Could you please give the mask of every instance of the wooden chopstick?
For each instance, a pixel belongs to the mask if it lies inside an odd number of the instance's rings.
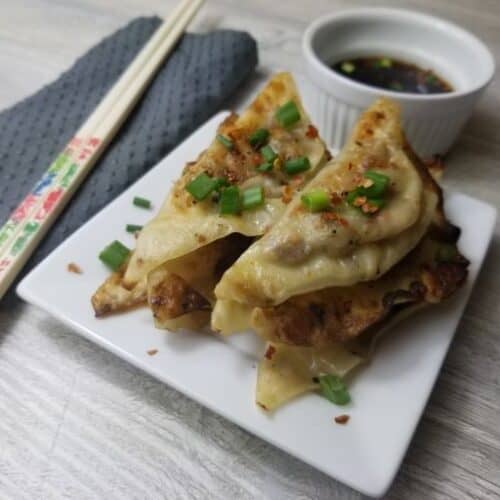
[[[144,65],[158,49],[159,45],[179,20],[179,18],[193,2],[193,0],[183,0],[173,11],[169,17],[156,31],[97,107],[71,140],[60,155],[56,158],[42,178],[36,184],[28,195],[14,211],[0,230],[0,263],[1,258],[19,232],[23,221],[33,214],[53,186],[59,184],[71,167],[73,158],[78,161],[80,155],[86,155],[94,149],[100,138],[93,133],[97,127],[108,115],[117,101],[142,69]]]
[[[63,151],[51,165],[38,184],[13,213],[8,221],[0,230],[0,299],[6,291],[38,244],[114,136],[146,88],[164,59],[168,55],[187,26],[205,0],[183,0],[168,19],[161,25],[96,109]]]

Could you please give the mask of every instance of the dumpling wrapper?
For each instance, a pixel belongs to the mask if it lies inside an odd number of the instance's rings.
[[[338,157],[325,166],[304,189],[305,193],[317,189],[325,189],[336,203],[332,212],[312,213],[302,204],[300,194],[295,196],[281,219],[259,240],[252,245],[224,275],[215,290],[217,298],[255,306],[267,307],[279,304],[294,296],[334,286],[348,286],[364,281],[374,280],[385,273],[415,247],[427,230],[435,213],[439,196],[425,169],[408,154],[406,142],[402,133],[398,105],[381,98],[362,115],[350,139]],[[358,187],[367,169],[382,173],[390,178],[390,193],[385,207],[375,214],[368,216],[344,202],[345,194]]]
[[[319,376],[327,374],[333,374],[344,377],[365,360],[362,356],[352,353],[344,346],[340,344],[321,349],[298,347],[274,343],[268,343],[266,353],[260,362],[258,367],[256,391],[256,403],[266,410],[273,411],[295,397],[318,389],[318,384],[314,379]]]
[[[180,179],[176,182],[158,214],[141,231],[129,262],[118,278],[115,274],[106,281],[94,296],[92,301],[97,314],[124,309],[128,304],[120,298],[129,296],[132,289],[137,296],[145,296],[147,275],[156,268],[163,265],[165,270],[175,268],[167,264],[234,233],[256,238],[268,230],[283,213],[287,202],[325,163],[328,153],[303,107],[293,79],[289,73],[280,73],[275,75],[241,116],[232,115],[220,125],[218,133],[230,138],[235,146],[230,151],[216,139],[199,157],[197,161],[187,164]],[[209,198],[198,203],[186,190],[186,185],[204,171],[213,177],[224,177],[242,189],[257,185],[263,185],[266,203],[256,209],[244,211],[238,216],[221,216],[218,212],[218,205]],[[267,128],[270,133],[269,145],[284,159],[307,156],[312,168],[296,176],[288,176],[278,167],[271,174],[261,173],[255,168],[264,161],[262,156],[249,145],[248,138],[257,128]],[[301,116],[300,121],[289,128],[284,128],[275,120],[276,109],[289,101],[295,102]],[[204,288],[212,294],[216,279],[205,280]],[[188,283],[201,281],[192,274]],[[103,297],[115,301],[111,304],[102,301]]]

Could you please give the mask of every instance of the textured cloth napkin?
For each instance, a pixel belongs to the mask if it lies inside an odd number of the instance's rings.
[[[205,35],[186,34],[159,71],[146,93],[115,138],[36,251],[25,270],[31,268],[74,231],[163,157],[183,139],[222,107],[224,103],[253,71],[257,63],[257,50],[255,40],[248,33],[233,31],[217,31]],[[15,206],[24,198],[52,161],[78,129],[159,25],[161,20],[155,17],[137,19],[102,41],[83,56],[54,82],[0,114],[0,225],[4,223]]]

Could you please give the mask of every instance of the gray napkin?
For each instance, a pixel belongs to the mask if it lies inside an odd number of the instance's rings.
[[[257,50],[255,40],[247,33],[234,31],[218,31],[204,35],[186,34],[160,70],[143,98],[36,251],[25,270],[37,263],[76,229],[149,169],[191,132],[222,108],[225,101],[253,71],[257,63]],[[15,207],[26,195],[57,154],[62,149],[162,21],[155,17],[137,19],[102,41],[83,56],[55,81],[28,98],[0,113],[0,225],[4,222]]]

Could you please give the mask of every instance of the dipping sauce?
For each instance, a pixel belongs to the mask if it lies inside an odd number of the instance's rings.
[[[360,83],[393,91],[406,93],[431,94],[447,93],[453,91],[451,85],[431,70],[425,70],[413,64],[387,57],[359,57],[361,58],[344,59],[332,65],[332,69],[338,73]]]

